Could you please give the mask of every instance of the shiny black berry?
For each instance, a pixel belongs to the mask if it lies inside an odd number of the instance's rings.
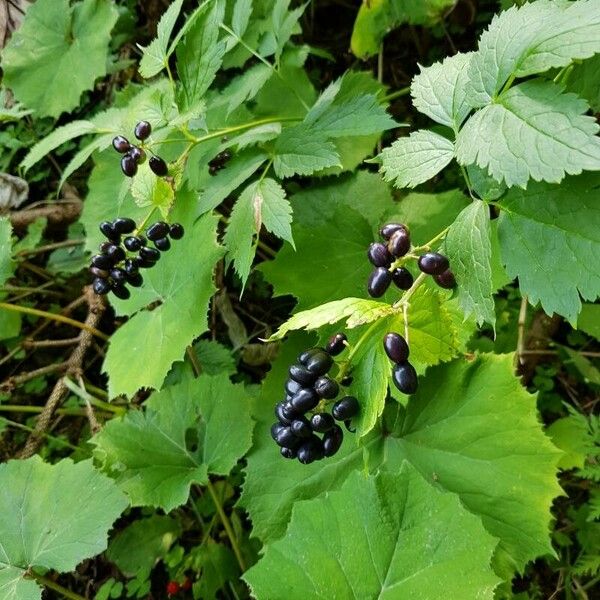
[[[133,146],[130,151],[129,154],[138,165],[144,163],[147,157],[145,151],[141,148],[137,146]]]
[[[99,245],[99,249],[102,254],[106,254],[109,247],[112,246],[112,242],[108,241],[104,241]]]
[[[138,273],[131,274],[127,273],[126,276],[127,283],[134,287],[140,287],[143,283],[143,279],[142,275],[138,272]]]
[[[112,222],[106,221],[100,222],[99,228],[102,234],[107,238],[112,241],[119,241],[119,234],[114,227]]]
[[[332,428],[334,424],[334,420],[332,416],[328,413],[317,413],[312,416],[310,423],[312,429],[316,432],[325,432]]]
[[[299,413],[304,413],[315,408],[319,402],[319,397],[313,388],[303,388],[293,396],[290,402],[294,409]]]
[[[299,383],[303,386],[307,387],[313,385],[317,377],[317,376],[302,365],[296,364],[289,367],[289,374],[290,378]]]
[[[447,289],[452,289],[456,286],[456,282],[455,277],[451,270],[449,268],[443,272],[434,276],[435,282],[441,287]]]
[[[411,244],[409,232],[405,229],[399,229],[393,233],[388,242],[388,250],[393,257],[401,257],[407,254],[410,249]]]
[[[288,394],[292,396],[299,392],[302,388],[303,386],[298,382],[292,379],[288,379],[285,384],[285,389],[287,393]]]
[[[379,233],[385,240],[389,240],[393,234],[397,231],[401,229],[408,231],[408,229],[405,225],[398,223],[390,223],[383,225],[380,229]]]
[[[165,237],[164,238],[160,238],[154,241],[154,244],[157,249],[161,251],[166,251],[170,249],[171,248],[171,244],[169,238]]]
[[[150,123],[146,121],[141,121],[136,124],[134,131],[135,137],[140,140],[144,140],[148,138],[151,133],[152,129]]]
[[[299,438],[307,438],[311,437],[312,433],[311,427],[309,423],[305,418],[302,418],[291,421],[290,427],[295,436]]]
[[[293,433],[290,427],[286,426],[279,431],[276,436],[275,441],[279,446],[291,448],[297,447],[301,441]]]
[[[324,455],[323,445],[320,439],[315,436],[310,439],[299,447],[297,451],[297,459],[303,464],[309,464],[317,460],[320,460]]]
[[[152,171],[158,176],[162,177],[168,175],[168,167],[166,162],[161,158],[154,155],[149,158],[149,166]]]
[[[139,268],[144,268],[148,269],[153,267],[155,266],[157,261],[145,258],[137,258],[137,263]]]
[[[403,363],[408,360],[409,354],[409,347],[404,337],[398,333],[390,332],[385,335],[383,341],[384,349],[389,359],[395,363]]]
[[[373,270],[369,277],[367,289],[370,296],[376,298],[381,297],[387,290],[392,280],[392,275],[385,267],[380,267]]]
[[[284,429],[285,425],[279,422],[273,424],[270,431],[271,433],[271,437],[275,440],[276,440],[278,433]]]
[[[106,279],[102,278],[95,278],[92,285],[94,292],[99,295],[103,295],[107,294],[110,290],[110,283]]]
[[[418,385],[418,379],[417,374],[414,368],[410,363],[406,362],[406,363],[395,365],[392,373],[394,382],[399,391],[408,395],[413,394],[416,392]]]
[[[92,266],[89,270],[95,277],[102,278],[108,278],[109,274],[108,270],[97,268],[99,267]]]
[[[92,257],[91,261],[91,265],[100,269],[107,270],[112,266],[112,262],[110,260],[107,256],[103,254],[99,254]]]
[[[126,217],[120,217],[115,219],[113,223],[113,227],[116,232],[120,234],[125,234],[130,233],[134,231],[136,227],[136,223],[133,219]]]
[[[385,267],[390,265],[393,260],[393,258],[385,244],[376,242],[370,244],[367,252],[367,256],[369,260],[374,266],[379,267]]]
[[[113,138],[112,143],[114,149],[118,152],[122,154],[126,153],[130,150],[131,146],[128,140],[124,136],[118,135]]]
[[[121,167],[122,171],[127,177],[133,177],[137,174],[138,166],[136,161],[129,153],[124,155],[121,159]]]
[[[395,285],[400,289],[404,290],[408,290],[412,285],[414,281],[414,277],[409,270],[403,267],[393,269],[392,276],[392,280]]]
[[[322,398],[329,399],[333,399],[338,395],[339,391],[339,387],[338,383],[334,380],[326,376],[324,376],[317,379],[314,385],[314,389],[317,394]]]
[[[115,264],[125,259],[125,252],[121,246],[114,244],[110,244],[107,248],[105,253],[109,258],[113,264]]]
[[[301,361],[310,372],[318,376],[323,375],[329,371],[333,364],[333,360],[330,354],[323,350],[319,349],[307,357],[305,361]]]
[[[284,402],[281,411],[285,418],[291,422],[301,416],[301,411],[299,411],[292,405],[291,401]]]
[[[322,443],[325,457],[330,457],[336,454],[340,447],[343,441],[343,431],[339,425],[335,424],[323,437]]]
[[[138,273],[139,269],[139,262],[137,258],[129,258],[125,260],[124,267],[125,272],[129,275],[133,275]]]
[[[340,354],[344,350],[346,346],[347,336],[343,333],[335,333],[329,340],[325,348],[326,351],[332,356],[336,356]]]
[[[111,285],[111,290],[118,298],[123,299],[128,299],[131,295],[129,290],[122,284],[114,282]]]
[[[449,268],[449,261],[444,255],[434,252],[429,252],[419,257],[418,262],[419,269],[424,273],[431,275],[441,274]]]
[[[357,399],[353,396],[346,396],[335,403],[332,408],[332,414],[335,419],[341,421],[349,419],[358,414],[360,407]]]
[[[160,257],[160,253],[157,249],[148,247],[142,247],[139,251],[139,257],[145,260],[156,262]]]
[[[146,231],[146,235],[148,239],[154,241],[158,239],[166,237],[169,233],[170,229],[169,225],[163,221],[158,221],[151,225]]]
[[[279,420],[283,425],[288,425],[290,424],[292,419],[288,419],[287,416],[284,415],[283,411],[285,403],[283,402],[279,402],[275,407],[275,414]]]
[[[296,458],[297,454],[297,452],[294,448],[281,447],[280,449],[280,453],[284,458],[291,459]]]
[[[184,233],[184,228],[180,223],[175,223],[170,226],[169,231],[169,235],[172,239],[177,240],[181,239],[183,237]]]
[[[118,268],[113,268],[110,272],[110,276],[114,282],[120,283],[121,284],[126,282],[127,276],[126,272],[122,269],[117,267]]]
[[[134,236],[127,236],[123,241],[124,246],[128,251],[135,252],[139,250],[142,246],[141,242],[138,237]]]

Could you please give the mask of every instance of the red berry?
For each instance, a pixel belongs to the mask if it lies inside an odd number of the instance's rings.
[[[190,590],[192,586],[192,582],[190,578],[186,577],[186,578],[181,586],[181,589],[185,591]]]
[[[180,592],[181,587],[179,583],[175,581],[169,581],[166,587],[166,591],[167,595],[171,596],[175,595]]]

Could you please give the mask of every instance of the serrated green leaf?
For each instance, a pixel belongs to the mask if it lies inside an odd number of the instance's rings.
[[[421,67],[420,73],[414,77],[411,86],[411,93],[415,108],[438,123],[448,126],[457,131],[471,109],[467,101],[466,87],[467,75],[466,70],[473,53],[458,53],[426,68]]]
[[[575,64],[569,72],[567,79],[563,82],[566,86],[567,91],[573,92],[587,101],[594,112],[600,112],[600,54],[596,54],[595,56],[578,64]]]
[[[302,33],[298,23],[305,9],[306,4],[301,5],[293,10],[289,10],[290,0],[276,0],[271,12],[272,32],[275,39],[275,45],[273,52],[276,58],[280,57],[286,44],[294,33]]]
[[[333,589],[340,598],[378,598],[382,599],[415,598],[434,600],[442,597],[492,599],[494,589],[500,580],[492,571],[490,563],[497,541],[485,531],[479,519],[465,510],[455,495],[433,490],[412,467],[405,463],[397,474],[382,473],[373,478],[353,472],[340,490],[331,492],[320,498],[296,505],[285,538],[268,545],[262,559],[243,576],[256,598],[272,598],[277,596],[282,578],[289,587],[288,598],[300,600],[309,596],[316,599],[330,598]]]
[[[466,317],[473,315],[480,326],[485,321],[495,326],[495,316],[492,281],[491,260],[492,249],[491,240],[491,231],[488,206],[484,202],[475,200],[461,212],[450,228],[446,236],[445,247],[457,284],[458,299]]]
[[[28,107],[34,109],[39,116],[58,117],[61,113],[77,106],[83,92],[92,89],[96,79],[106,74],[106,68],[111,31],[118,17],[118,12],[112,3],[107,0],[84,0],[71,7],[68,0],[39,0],[29,7],[21,27],[17,29],[3,51],[2,66],[4,73],[3,84],[11,88],[17,99]]]
[[[273,234],[289,242],[293,247],[293,240],[290,226],[291,222],[292,209],[285,196],[285,191],[275,180],[268,178],[261,178],[244,189],[233,208],[226,233],[224,237],[224,243],[234,263],[235,269],[244,285],[249,274],[254,256],[255,248],[255,238],[260,232],[262,225]]]
[[[130,191],[136,205],[142,208],[151,206],[159,209],[164,217],[167,216],[175,198],[175,193],[172,184],[162,177],[157,177],[150,168],[147,162],[140,167],[131,184]]]
[[[596,304],[584,304],[579,314],[577,322],[577,329],[578,329],[599,340],[600,340],[600,305]]]
[[[567,66],[573,59],[588,58],[600,51],[600,6],[593,0],[578,0],[574,2],[558,2],[550,0],[538,0],[519,7],[514,7],[494,17],[491,24],[481,37],[478,50],[473,56],[469,69],[470,88],[467,96],[473,107],[483,106],[494,99],[511,76],[522,77],[546,71],[551,68]]]
[[[231,350],[218,342],[211,340],[201,340],[193,346],[202,372],[209,375],[217,375],[223,373],[229,375],[233,375],[236,370],[236,364]]]
[[[396,187],[414,187],[432,178],[450,163],[454,156],[454,145],[452,141],[440,135],[428,130],[419,130],[412,133],[407,137],[400,138],[382,152],[380,156],[382,162],[381,171],[386,181],[393,182]]]
[[[249,400],[242,385],[233,385],[226,375],[212,376],[202,375],[196,379],[189,377],[180,384],[168,387],[152,395],[146,403],[144,411],[131,411],[120,420],[112,419],[91,441],[96,447],[95,454],[102,463],[104,470],[116,479],[117,484],[130,498],[133,505],[159,507],[167,511],[186,503],[192,483],[206,484],[209,474],[226,475],[251,445],[253,423],[250,415]]]
[[[598,200],[599,196],[600,178],[597,174],[566,178],[560,186],[541,183],[530,185],[526,191],[511,189],[502,201],[498,232],[503,262],[511,279],[518,276],[520,289],[533,305],[539,301],[547,314],[556,313],[565,316],[573,325],[581,308],[580,294],[584,300],[593,301],[600,293],[600,271],[597,267],[596,257],[600,251],[600,231],[597,226],[600,217]]]
[[[188,345],[207,329],[207,315],[209,300],[215,290],[213,279],[213,267],[223,254],[223,248],[215,242],[217,218],[207,214],[194,222],[193,194],[183,191],[172,217],[184,225],[187,233],[182,240],[178,240],[153,269],[144,272],[144,285],[133,292],[130,300],[115,302],[119,309],[123,308],[128,314],[136,313],[112,335],[111,342],[104,361],[103,370],[109,377],[108,391],[111,398],[121,394],[130,396],[142,387],[159,389],[173,362],[181,360]]]
[[[68,178],[78,169],[83,165],[92,154],[98,150],[102,150],[109,147],[113,138],[113,134],[104,134],[106,135],[99,136],[90,143],[81,148],[73,157],[63,171],[61,177],[58,188],[60,190]]]
[[[170,38],[176,21],[180,13],[183,0],[174,0],[163,14],[160,19],[157,26],[157,36],[147,47],[140,47],[143,53],[139,67],[139,72],[142,77],[149,78],[159,73],[165,66],[169,56],[167,51]]]
[[[13,274],[15,265],[11,257],[12,255],[12,226],[8,217],[2,217],[0,220],[0,286],[4,284]]]
[[[290,177],[294,175],[309,175],[319,170],[335,166],[340,166],[340,160],[333,143],[318,131],[304,125],[299,125],[285,128],[277,139],[274,149],[275,153],[273,167],[278,177],[283,178]]]
[[[111,480],[94,470],[90,461],[74,463],[68,458],[53,465],[44,463],[38,455],[26,460],[12,460],[0,466],[0,508],[4,517],[0,526],[0,592],[4,600],[41,600],[41,590],[35,582],[24,578],[29,569],[39,568],[65,572],[73,571],[79,562],[102,552],[106,548],[108,531],[115,520],[127,506],[127,500]]]
[[[559,461],[558,466],[562,469],[583,468],[586,457],[590,450],[590,436],[587,422],[584,418],[580,418],[570,415],[570,416],[558,419],[547,428],[546,432],[554,444],[565,453]],[[593,448],[593,439],[591,447]]]
[[[568,174],[578,174],[585,170],[600,170],[600,139],[596,135],[599,129],[593,117],[584,115],[588,109],[587,103],[573,94],[564,93],[561,87],[551,82],[537,79],[525,82],[508,90],[499,97],[496,102],[482,108],[467,120],[457,137],[456,144],[456,156],[461,165],[475,164],[487,170],[498,181],[505,181],[509,187],[515,185],[525,188],[529,179],[558,183]]]
[[[15,121],[19,121],[24,117],[32,113],[34,111],[25,109],[23,107],[18,101],[13,101],[12,105],[8,98],[8,93],[6,89],[0,89],[0,123],[3,123]]]
[[[228,108],[228,114],[230,114],[237,108],[245,102],[254,98],[274,73],[273,69],[262,63],[258,63],[248,68],[244,73],[233,79],[223,91],[221,98],[223,102],[227,102]]]

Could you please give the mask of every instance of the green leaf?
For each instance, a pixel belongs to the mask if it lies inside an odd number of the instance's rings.
[[[215,375],[225,373],[232,376],[236,370],[236,365],[235,360],[230,349],[215,341],[211,340],[201,340],[193,346],[201,368],[201,372],[210,375]]]
[[[227,164],[226,168],[219,171],[211,178],[206,186],[200,194],[199,200],[198,213],[201,214],[215,208],[237,188],[242,184],[254,173],[255,173],[268,156],[264,153],[253,149],[249,149],[236,154]]]
[[[168,61],[168,58],[173,49],[168,53],[168,44],[176,21],[180,13],[183,0],[173,0],[159,21],[157,28],[157,36],[147,47],[140,47],[143,53],[139,68],[140,75],[145,78],[149,78],[157,74],[164,69]]]
[[[491,229],[489,215],[489,209],[486,203],[475,200],[459,214],[447,233],[445,247],[457,284],[458,299],[466,317],[473,315],[480,326],[485,321],[495,326],[495,316],[491,264],[492,247],[491,240]]]
[[[456,139],[456,157],[462,165],[475,164],[486,169],[498,181],[505,180],[509,187],[515,185],[525,188],[529,179],[558,183],[568,174],[578,174],[585,170],[600,170],[600,139],[596,135],[599,129],[593,117],[584,115],[588,109],[587,103],[573,94],[564,93],[561,87],[551,82],[537,79],[525,82],[508,90],[493,103],[478,111],[466,121]]]
[[[4,284],[13,274],[15,265],[11,257],[12,253],[12,226],[8,217],[0,217],[0,286]]]
[[[117,302],[117,307],[124,307],[130,315],[143,306],[148,307],[136,313],[112,335],[111,342],[104,361],[103,370],[109,377],[108,391],[111,398],[123,394],[131,396],[141,387],[160,388],[173,362],[181,360],[188,345],[207,329],[207,316],[209,301],[215,290],[213,279],[213,267],[223,254],[223,249],[215,242],[217,218],[207,214],[193,223],[193,206],[192,193],[184,192],[179,194],[179,201],[172,218],[182,223],[186,229],[186,234],[182,240],[178,240],[153,269],[144,272],[144,287],[134,291],[130,300]],[[175,212],[183,205],[185,213]]]
[[[175,198],[175,193],[172,184],[164,178],[156,176],[150,168],[148,163],[144,163],[140,167],[131,184],[130,191],[136,205],[141,208],[152,206],[159,209],[164,217],[166,218],[173,203]]]
[[[449,164],[454,156],[454,145],[452,141],[440,135],[428,130],[420,130],[412,133],[408,137],[400,138],[382,152],[380,158],[382,162],[381,171],[386,181],[393,182],[396,187],[414,187],[430,179],[438,173]]]
[[[209,538],[206,543],[194,548],[194,569],[202,573],[193,585],[194,597],[210,599],[219,597],[218,593],[227,583],[239,579],[239,567],[234,554],[228,546],[220,544]]]
[[[335,166],[341,166],[339,158],[332,141],[328,140],[326,136],[308,126],[301,124],[299,125],[285,128],[277,140],[274,148],[275,154],[273,166],[278,177],[283,178],[290,177],[294,175],[309,175],[319,170]]]
[[[222,101],[228,103],[228,114],[230,114],[237,108],[245,102],[254,98],[273,74],[273,69],[266,65],[260,62],[247,69],[244,73],[233,79],[223,91],[222,96]]]
[[[577,322],[577,329],[578,329],[599,340],[600,340],[600,305],[594,304],[584,304],[579,314]]]
[[[64,111],[71,110],[78,105],[82,93],[93,88],[96,79],[106,74],[110,33],[117,19],[118,13],[112,2],[105,0],[84,0],[71,7],[68,0],[39,0],[28,9],[21,27],[16,30],[3,52],[2,67],[4,74],[3,84],[12,89],[18,101],[35,110],[38,115],[57,117]]]
[[[465,85],[467,78],[467,68],[473,53],[458,53],[426,68],[421,67],[420,73],[414,77],[411,86],[411,93],[415,108],[438,123],[450,127],[455,131],[459,129],[462,123],[471,110],[467,100]]]
[[[594,113],[600,112],[600,54],[596,54],[595,56],[578,64],[573,65],[565,82],[567,90],[576,94],[587,101]]]
[[[567,417],[561,418],[555,421],[547,428],[546,432],[554,444],[565,453],[561,458],[558,464],[559,467],[564,470],[576,468],[583,468],[587,455],[594,451],[594,442],[592,436],[590,436],[588,423],[586,419],[580,415],[571,414]]]
[[[129,497],[133,506],[154,506],[169,511],[185,503],[192,483],[207,484],[209,474],[226,476],[251,445],[253,424],[249,412],[249,400],[242,385],[233,385],[226,375],[213,376],[201,375],[198,379],[188,378],[178,385],[170,386],[152,395],[145,405],[144,411],[131,411],[121,419],[112,419],[91,441],[96,446],[95,455],[102,463],[103,468],[116,479],[117,484]]]
[[[285,197],[285,191],[275,180],[268,178],[262,178],[246,187],[235,204],[231,214],[228,227],[223,241],[234,262],[235,269],[244,285],[249,274],[254,256],[255,248],[255,235],[257,238],[263,224],[267,230],[294,245],[291,231],[292,209]]]
[[[510,278],[519,277],[519,288],[534,306],[539,301],[547,314],[556,313],[565,316],[573,325],[581,308],[580,294],[584,300],[593,301],[600,295],[600,272],[596,267],[596,258],[600,250],[600,232],[597,226],[600,218],[599,197],[600,178],[597,174],[567,178],[560,186],[541,183],[530,185],[526,191],[514,189],[502,200],[498,231],[502,258]]]
[[[0,89],[0,123],[19,121],[24,117],[34,112],[31,110],[24,109],[18,101],[13,101],[12,106],[9,100],[9,92],[5,89]]]
[[[116,564],[124,575],[132,577],[141,570],[150,571],[156,561],[164,557],[173,543],[181,533],[181,526],[175,518],[155,514],[147,518],[137,520],[120,532],[111,540],[106,554],[108,559]]]
[[[581,0],[574,2],[557,2],[550,0],[540,0],[518,7],[514,7],[494,17],[491,24],[481,37],[478,52],[474,54],[469,69],[470,86],[468,97],[473,106],[482,106],[493,100],[511,77],[524,77],[546,71],[551,68],[567,66],[573,59],[586,59],[600,51],[600,7],[595,1]]]
[[[281,581],[286,581],[289,599],[329,598],[333,589],[339,598],[378,598],[382,599],[417,598],[432,600],[442,598],[464,598],[493,599],[494,589],[500,580],[491,569],[490,562],[497,540],[485,531],[479,519],[465,510],[456,496],[432,489],[413,468],[406,464],[396,474],[382,473],[375,478],[353,473],[340,490],[331,492],[320,498],[296,505],[285,538],[268,545],[261,560],[243,576],[256,598],[275,598],[281,589]]]
[[[219,41],[220,24],[222,23],[224,15],[224,4],[220,1],[215,1],[195,19],[183,40],[177,47],[177,71],[182,85],[183,107],[188,108],[193,106],[202,99],[213,81],[221,65],[226,48],[225,40]]]
[[[50,569],[60,572],[72,572],[82,560],[95,556],[106,548],[108,531],[115,520],[127,506],[126,499],[111,480],[94,470],[90,461],[74,463],[68,458],[53,465],[44,463],[38,455],[26,460],[12,460],[0,466],[0,507],[3,517],[0,527],[0,592],[4,600],[40,600],[42,591],[34,581],[25,578],[28,570],[34,568]]]

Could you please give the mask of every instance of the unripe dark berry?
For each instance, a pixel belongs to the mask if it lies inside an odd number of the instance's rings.
[[[329,399],[333,399],[338,395],[339,391],[339,387],[338,383],[334,380],[326,376],[324,376],[317,379],[314,385],[314,389],[317,394],[322,398]]]
[[[124,136],[118,135],[113,138],[112,143],[114,149],[118,152],[122,154],[126,153],[130,150],[131,146],[128,140]]]
[[[183,237],[184,233],[184,228],[181,224],[177,223],[175,223],[170,226],[169,233],[169,235],[172,239],[177,240],[181,239]]]
[[[95,293],[99,295],[103,295],[107,294],[110,290],[110,283],[106,279],[102,278],[96,278],[93,282],[92,286]]]
[[[128,251],[135,252],[139,250],[142,246],[142,245],[138,237],[134,236],[127,236],[123,241],[124,246]]]
[[[385,335],[383,341],[384,349],[389,359],[395,363],[403,363],[408,360],[409,354],[409,347],[404,337],[398,333],[390,332]]]
[[[393,270],[392,275],[392,280],[398,288],[403,290],[407,290],[411,287],[414,282],[414,278],[410,271],[404,267],[400,267]]]
[[[325,457],[330,457],[336,454],[340,447],[343,441],[343,431],[339,425],[335,424],[323,437],[322,443]]]
[[[143,283],[143,279],[142,275],[138,272],[139,273],[130,274],[126,274],[126,277],[127,281],[131,286],[136,287],[140,287]]]
[[[343,333],[335,333],[329,340],[325,348],[326,351],[332,356],[336,356],[340,354],[344,350],[346,346],[347,336]]]
[[[304,413],[315,408],[319,402],[319,397],[313,388],[303,388],[291,398],[291,404],[296,411],[300,413]]]
[[[118,298],[123,299],[128,299],[131,295],[129,290],[122,284],[115,282],[111,283],[111,290]]]
[[[151,133],[152,129],[151,124],[146,121],[141,121],[136,124],[134,131],[135,137],[140,140],[144,140],[148,138]]]
[[[171,248],[171,244],[169,238],[165,237],[164,238],[160,238],[156,240],[154,240],[154,244],[157,249],[161,251],[167,251]]]
[[[299,383],[303,386],[307,387],[313,385],[317,377],[314,373],[311,372],[305,367],[302,365],[296,364],[289,367],[289,374],[290,378]]]
[[[113,221],[113,227],[116,232],[120,234],[125,234],[133,232],[136,228],[136,224],[134,220],[130,218],[126,217],[119,217]]]
[[[92,257],[91,261],[91,265],[104,270],[108,270],[112,266],[112,262],[110,260],[107,256],[103,254],[99,254]]]
[[[125,252],[121,246],[114,244],[110,244],[106,250],[106,254],[113,264],[115,264],[125,259]]]
[[[317,413],[312,416],[310,423],[312,429],[316,432],[325,432],[329,430],[334,424],[334,420],[332,416],[328,413]]]
[[[288,379],[285,384],[285,387],[286,393],[292,396],[299,392],[302,388],[304,386],[298,382],[292,379]]]
[[[156,262],[160,257],[160,253],[157,249],[148,247],[142,247],[139,251],[140,258]]]
[[[410,363],[407,362],[402,364],[398,364],[393,367],[393,381],[400,392],[408,395],[413,394],[416,392],[418,385],[418,379],[417,374],[414,368]]]
[[[396,223],[387,223],[381,227],[379,232],[382,238],[388,241],[394,233],[402,228],[408,232],[408,228],[404,224]]]
[[[444,255],[434,252],[429,252],[419,257],[418,262],[419,269],[424,273],[431,275],[441,274],[449,268],[449,261]]]
[[[378,267],[372,271],[369,277],[367,289],[370,296],[376,298],[381,297],[387,290],[392,280],[392,275],[385,267]]]
[[[101,278],[108,278],[109,274],[109,271],[105,269],[101,269],[97,267],[93,266],[88,270],[96,277]]]
[[[389,252],[387,246],[379,242],[375,242],[370,244],[367,252],[367,256],[369,260],[374,266],[379,267],[388,267],[393,260],[392,256]]]
[[[312,353],[303,363],[306,368],[312,373],[318,376],[323,375],[329,371],[333,364],[333,359],[325,350],[319,350],[321,351]]]
[[[346,396],[335,403],[332,408],[332,415],[335,419],[340,421],[350,419],[359,413],[360,406],[357,399],[353,396]]]
[[[455,277],[451,270],[449,268],[443,272],[434,276],[435,282],[441,287],[447,289],[452,289],[456,286],[456,282]]]
[[[123,269],[116,267],[118,268],[113,268],[110,272],[110,276],[113,280],[114,281],[118,283],[124,283],[126,280],[126,273]]]
[[[151,225],[146,231],[146,235],[148,239],[154,241],[158,239],[166,237],[169,233],[170,229],[169,225],[163,221],[158,221]]]
[[[138,166],[136,161],[129,153],[124,155],[121,159],[121,167],[122,171],[127,177],[133,177],[137,174]]]
[[[154,155],[149,158],[149,166],[152,171],[158,176],[162,177],[168,175],[168,167],[166,162],[161,158]]]
[[[137,146],[133,146],[129,152],[129,154],[138,165],[144,163],[147,157],[145,152],[142,148]]]
[[[308,421],[304,418],[300,419],[297,419],[291,422],[290,427],[295,436],[299,438],[309,438],[312,434],[312,430],[310,425]]]
[[[297,457],[297,452],[295,449],[284,447],[280,447],[280,452],[281,456],[287,459],[292,459]]]
[[[411,247],[410,235],[406,229],[399,229],[393,233],[388,242],[388,246],[387,247],[390,254],[395,257],[401,257],[407,254]]]

